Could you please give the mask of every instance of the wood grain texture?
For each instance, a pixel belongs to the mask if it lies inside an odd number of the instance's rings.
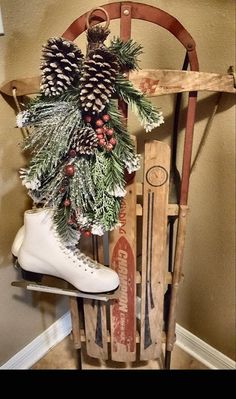
[[[110,266],[119,274],[120,280],[120,298],[116,301],[112,301],[110,307],[111,329],[111,356],[112,360],[124,362],[133,361],[136,359],[136,183],[134,178],[131,184],[126,187],[127,192],[126,196],[122,199],[121,207],[119,217],[120,227],[109,234],[109,240]]]
[[[236,93],[236,89],[234,87],[234,80],[232,74],[222,74],[201,72],[189,71],[165,70],[152,70],[148,69],[137,72],[130,73],[130,79],[134,86],[139,89],[148,96],[152,97],[166,94],[193,91],[206,91],[221,92]]]
[[[157,141],[150,141],[145,144],[144,167],[143,206],[142,265],[142,285],[141,308],[141,321],[140,360],[149,360],[159,358],[161,354],[162,345],[163,321],[163,306],[166,278],[166,255],[168,206],[169,186],[170,154],[170,149],[167,144]]]
[[[98,301],[84,300],[85,329],[86,333],[86,343],[87,353],[90,357],[102,359],[104,360],[108,359],[107,335],[106,320],[106,305]]]
[[[69,304],[71,317],[72,327],[72,332],[74,347],[76,349],[80,349],[81,347],[80,325],[78,307],[77,298],[75,297],[69,297]]]
[[[105,360],[108,359],[107,329],[106,304],[102,302],[95,300],[88,300],[86,299],[83,301],[84,305],[84,316],[85,324],[86,340],[86,344],[87,354],[92,357],[101,359]],[[95,236],[94,239],[93,254],[90,255],[101,263],[103,263],[103,244],[102,237],[97,238]]]
[[[221,74],[204,72],[169,70],[158,70],[145,69],[130,74],[130,80],[134,86],[150,97],[174,93],[193,91],[204,91],[219,92],[236,93],[236,89],[234,86],[234,82],[233,75],[229,74]],[[35,94],[39,92],[40,78],[38,77],[34,77],[30,78],[24,78],[4,83],[0,89],[2,93],[12,96],[13,87],[17,89],[17,96]]]
[[[172,351],[174,347],[175,338],[176,316],[177,303],[179,286],[182,278],[182,265],[183,261],[184,249],[186,234],[187,217],[189,210],[188,205],[180,205],[180,212],[178,222],[177,234],[175,252],[174,264],[172,278],[172,282],[170,304],[170,309],[168,317],[168,323],[167,340],[166,347],[168,351]]]
[[[179,212],[179,205],[177,204],[168,204],[168,216],[178,216]],[[136,204],[136,215],[138,216],[142,216],[143,214],[143,208],[141,204]]]
[[[10,96],[14,95],[13,94],[13,89],[16,88],[16,95],[18,96],[34,94],[38,93],[40,89],[40,78],[38,75],[37,77],[27,78],[18,79],[3,83],[3,84],[0,89],[1,92]]]

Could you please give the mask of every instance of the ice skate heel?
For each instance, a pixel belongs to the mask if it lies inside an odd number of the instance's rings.
[[[33,272],[24,270],[25,269],[20,268],[22,276],[23,279],[27,281],[36,282],[41,282],[43,275],[38,273]]]

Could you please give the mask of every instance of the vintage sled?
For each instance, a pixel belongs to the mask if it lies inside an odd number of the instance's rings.
[[[115,2],[94,9],[76,19],[62,35],[66,39],[73,41],[86,30],[86,22],[89,18],[94,24],[104,21],[104,9],[111,20],[120,18],[120,38],[127,41],[131,36],[131,20],[137,19],[159,25],[171,33],[183,45],[184,57],[182,70],[144,70],[130,74],[130,78],[136,87],[151,97],[164,94],[177,93],[174,112],[171,148],[165,143],[155,140],[145,143],[143,182],[136,182],[136,177],[127,185],[127,195],[123,199],[120,214],[120,228],[101,239],[93,239],[88,253],[101,262],[108,264],[119,273],[121,283],[119,292],[109,295],[90,296],[74,290],[62,290],[25,281],[12,282],[12,286],[70,296],[70,308],[72,319],[72,331],[75,347],[78,351],[78,368],[82,368],[81,357],[81,341],[85,341],[87,354],[92,357],[105,360],[109,358],[108,344],[110,347],[110,356],[113,361],[124,362],[157,359],[161,358],[163,342],[165,346],[165,368],[170,368],[171,353],[174,347],[175,339],[176,307],[179,287],[182,277],[182,266],[188,209],[188,197],[194,124],[198,90],[219,91],[235,93],[234,76],[230,74],[214,74],[199,72],[195,41],[178,20],[164,11],[152,6],[135,2]],[[1,89],[2,94],[14,97],[16,104],[19,97],[39,92],[39,77],[35,78],[15,80],[4,84]],[[178,172],[176,164],[181,97],[181,92],[188,92],[188,100],[184,143],[182,157],[182,172]],[[142,227],[142,239],[137,248],[137,225]],[[81,298],[80,307],[83,319],[84,329],[81,328],[81,316],[78,311],[77,297]],[[120,107],[127,117],[127,109],[121,102]],[[136,351],[139,344],[140,350]]]

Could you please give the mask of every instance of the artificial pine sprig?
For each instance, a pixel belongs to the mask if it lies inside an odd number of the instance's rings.
[[[115,132],[117,140],[117,144],[115,148],[112,153],[118,159],[123,162],[123,166],[127,169],[128,173],[132,173],[140,168],[140,156],[135,153],[135,147],[132,139],[128,133],[125,127],[125,120],[122,115],[118,110],[116,105],[114,101],[111,101],[107,109],[109,114],[111,117],[110,124],[113,128]]]
[[[106,231],[112,230],[117,224],[121,200],[126,193],[125,186],[125,172],[132,173],[140,168],[140,158],[135,152],[135,146],[126,128],[126,121],[118,110],[117,100],[122,99],[135,111],[147,132],[163,122],[162,114],[123,76],[122,72],[138,69],[138,57],[142,52],[142,47],[131,40],[124,42],[118,38],[112,41],[110,47],[106,47],[103,43],[108,33],[103,27],[92,28],[88,33],[88,50],[87,57],[83,58],[82,53],[72,43],[68,43],[63,39],[51,40],[44,56],[42,93],[28,104],[28,108],[17,116],[18,127],[27,126],[32,127],[32,132],[23,143],[23,148],[31,150],[32,158],[27,169],[20,169],[22,181],[34,202],[54,209],[54,222],[61,238],[68,244],[75,243],[83,230],[100,236]]]
[[[142,46],[135,42],[131,39],[125,42],[121,40],[121,39],[117,37],[112,39],[109,49],[111,52],[115,54],[121,70],[132,71],[130,70],[135,70],[139,69],[138,63],[139,61],[137,57],[143,53],[142,48]]]
[[[70,246],[75,245],[77,244],[80,237],[80,233],[79,232],[76,228],[71,225],[68,224],[68,220],[70,219],[70,210],[66,207],[62,208],[59,208],[55,210],[53,217],[55,226],[56,226],[57,232],[60,237],[64,242],[66,245]]]
[[[147,132],[152,130],[154,128],[160,126],[160,124],[164,123],[162,112],[158,111],[146,97],[138,90],[134,88],[130,81],[121,75],[119,75],[116,80],[115,86],[117,95],[126,103],[130,105],[133,110],[137,115],[139,119],[141,124]]]
[[[30,184],[37,180],[42,180],[45,174],[49,175],[53,174],[61,162],[61,158],[65,156],[73,140],[73,135],[78,131],[78,127],[83,125],[81,117],[81,113],[78,108],[74,109],[72,108],[68,114],[61,117],[57,121],[51,128],[47,128],[47,123],[45,122],[34,128],[34,133],[27,138],[25,148],[34,148],[35,153],[31,160],[27,169],[22,175],[23,181],[27,188],[31,188]]]
[[[74,165],[75,169],[75,173],[72,179],[69,180],[70,186],[70,193],[71,205],[75,210],[80,209],[81,214],[84,214],[93,208],[96,199],[95,187],[94,185],[92,172],[93,160],[89,157],[83,156],[75,159]]]

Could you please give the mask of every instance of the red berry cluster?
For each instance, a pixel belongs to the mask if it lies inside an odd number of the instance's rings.
[[[85,123],[90,123],[94,127],[98,141],[98,143],[99,147],[103,148],[107,151],[109,152],[113,150],[113,149],[116,144],[116,140],[113,136],[114,132],[113,129],[106,125],[109,121],[111,117],[107,114],[103,114],[99,119],[93,120],[91,116],[87,114],[84,118]]]
[[[91,236],[91,232],[89,230],[80,228],[80,226],[78,226],[75,215],[73,214],[72,214],[67,221],[67,224],[74,227],[75,228],[85,237],[89,237]],[[63,202],[64,206],[68,206],[64,203],[67,203],[65,202],[70,200],[66,200]],[[68,205],[69,207],[69,204]]]

